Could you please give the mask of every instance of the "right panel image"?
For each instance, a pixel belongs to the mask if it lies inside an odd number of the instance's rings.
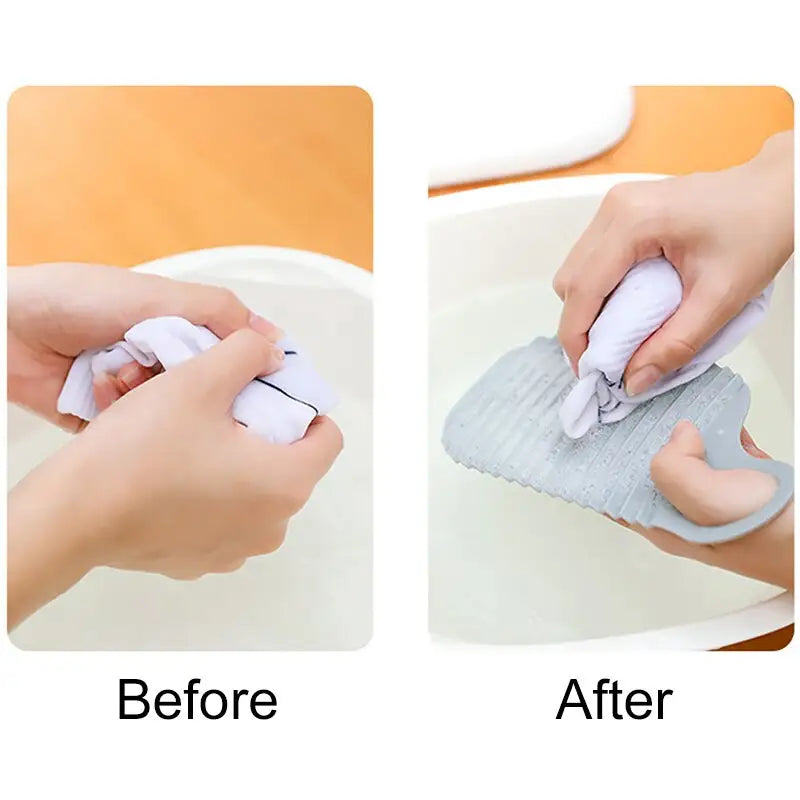
[[[781,649],[792,639],[794,612],[793,335],[793,99],[780,87],[592,87],[582,90],[528,90],[521,109],[518,90],[451,99],[439,109],[430,156],[429,245],[430,358],[429,629],[441,644],[562,646],[619,649]]]

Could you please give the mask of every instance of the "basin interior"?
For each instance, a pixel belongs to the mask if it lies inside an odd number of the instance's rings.
[[[271,255],[268,249],[206,251],[198,255],[196,268],[186,255],[180,256],[180,278],[229,287],[256,312],[280,324],[310,354],[318,369],[335,388],[341,401],[331,415],[342,429],[347,446],[302,511],[291,522],[285,544],[273,554],[252,558],[236,573],[206,576],[190,583],[159,576],[104,568],[95,570],[72,589],[41,610],[13,632],[12,641],[20,647],[40,649],[352,649],[362,646],[371,636],[372,511],[371,424],[372,309],[367,293],[356,292],[306,259]],[[9,487],[70,438],[27,412],[9,407]],[[172,262],[166,260],[158,271],[172,272]]]
[[[561,305],[551,287],[553,274],[599,204],[603,192],[593,191],[575,195],[513,200],[434,214],[429,231],[430,304],[430,425],[429,626],[434,635],[470,642],[520,644],[564,642],[630,634],[706,620],[756,604],[781,593],[775,587],[660,552],[644,539],[593,512],[459,466],[450,460],[439,443],[445,415],[468,387],[505,351],[556,331]],[[746,425],[761,448],[784,461],[792,460],[792,275],[787,269],[779,280],[770,317],[761,329],[723,362],[743,375],[754,396]]]

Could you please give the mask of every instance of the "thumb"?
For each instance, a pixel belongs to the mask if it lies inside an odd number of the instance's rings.
[[[191,393],[208,399],[228,409],[236,397],[248,383],[258,376],[273,373],[282,367],[284,352],[263,336],[250,329],[240,329],[206,351],[168,371],[164,377],[172,381],[184,381],[191,385]]]
[[[696,289],[687,294],[674,314],[639,347],[630,360],[625,371],[625,387],[629,396],[641,394],[666,375],[688,364],[702,348],[737,312],[735,305],[726,298],[711,298],[707,291]]]
[[[303,438],[290,446],[294,458],[312,475],[315,482],[321,479],[330,468],[343,448],[343,439],[342,432],[334,422],[327,416],[319,416],[312,422]]]
[[[776,484],[772,476],[749,469],[717,470],[709,466],[705,459],[705,449],[702,438],[696,427],[686,420],[676,426],[668,443],[656,454],[651,463],[651,475],[657,489],[689,520],[701,525],[720,525],[743,518],[766,504],[775,492]]]

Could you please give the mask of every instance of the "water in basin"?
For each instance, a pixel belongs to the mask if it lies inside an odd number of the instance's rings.
[[[472,642],[533,644],[620,635],[707,619],[757,603],[780,593],[776,587],[662,553],[642,538],[591,511],[461,467],[450,460],[439,442],[445,415],[462,394],[501,354],[540,335],[554,335],[561,306],[548,280],[531,280],[482,290],[433,314],[430,325],[430,629],[433,634]],[[792,411],[753,342],[748,340],[723,362],[744,376],[754,395],[747,425],[756,442],[775,457],[791,461]]]

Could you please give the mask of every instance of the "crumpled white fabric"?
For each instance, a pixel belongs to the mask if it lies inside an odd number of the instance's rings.
[[[168,369],[198,355],[218,343],[220,339],[205,327],[195,325],[181,317],[157,317],[140,322],[127,331],[124,340],[103,348],[84,351],[75,358],[57,401],[57,408],[60,413],[73,415],[85,420],[92,420],[99,412],[94,399],[92,384],[94,376],[103,373],[116,374],[123,365],[136,361],[148,367],[158,363]],[[235,419],[268,441],[277,444],[289,444],[303,437],[310,423],[316,416],[328,413],[336,403],[336,394],[316,371],[311,362],[290,339],[284,338],[276,344],[286,353],[282,368],[267,376],[254,379],[238,394],[233,403],[232,414]]]
[[[758,297],[751,301],[706,344],[689,364],[665,376],[647,391],[632,397],[628,396],[623,385],[623,375],[626,367],[637,348],[676,311],[682,299],[683,288],[679,274],[667,259],[659,257],[640,262],[629,271],[608,299],[588,334],[588,346],[578,362],[578,381],[558,410],[565,434],[574,439],[580,438],[597,424],[617,422],[625,417],[638,405],[677,386],[684,384],[705,372],[715,361],[731,351],[766,314],[773,287],[771,283]]]

